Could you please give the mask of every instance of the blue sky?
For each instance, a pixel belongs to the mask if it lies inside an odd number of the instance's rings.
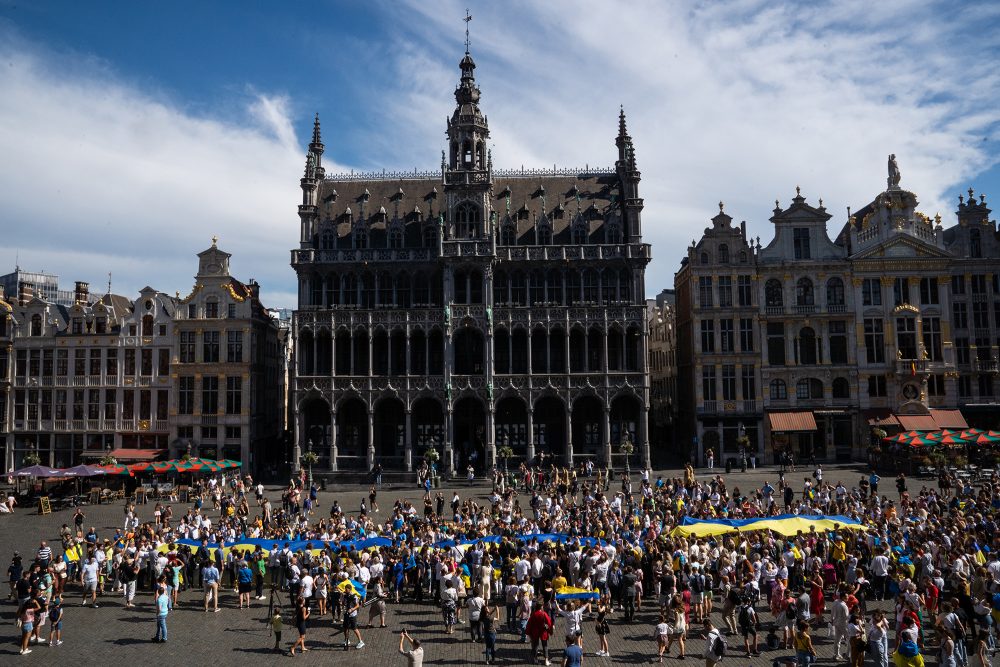
[[[834,237],[851,207],[856,209],[873,199],[885,185],[885,156],[896,152],[905,186],[918,194],[923,212],[953,221],[954,205],[968,187],[1000,199],[1000,72],[1000,7],[996,3],[890,2],[777,3],[763,0],[694,3],[518,2],[198,2],[150,3],[0,2],[0,215],[3,221],[0,270],[20,266],[57,272],[67,284],[79,278],[100,286],[112,270],[116,292],[132,295],[146,283],[169,293],[190,291],[197,253],[218,233],[239,277],[259,279],[267,305],[294,306],[294,278],[287,251],[297,243],[298,181],[314,112],[321,114],[328,169],[435,169],[462,53],[464,10],[472,10],[472,46],[498,167],[612,165],[618,105],[624,103],[643,175],[644,231],[655,255],[646,280],[649,293],[670,286],[685,246],[699,236],[722,199],[728,212],[767,242],[774,199],[787,203],[798,184],[810,202],[823,197]]]

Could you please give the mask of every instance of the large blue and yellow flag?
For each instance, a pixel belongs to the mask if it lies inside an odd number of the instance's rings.
[[[556,592],[556,600],[598,600],[600,596],[599,592],[575,587],[568,586],[560,588]]]
[[[364,584],[356,580],[350,579],[346,579],[337,584],[337,589],[343,592],[352,592],[361,598],[364,599],[366,595],[366,588]]]

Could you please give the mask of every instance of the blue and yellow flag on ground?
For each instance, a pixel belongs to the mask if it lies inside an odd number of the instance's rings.
[[[366,588],[364,584],[356,580],[350,579],[346,579],[337,584],[337,589],[343,592],[352,592],[361,598],[364,599],[366,595]]]

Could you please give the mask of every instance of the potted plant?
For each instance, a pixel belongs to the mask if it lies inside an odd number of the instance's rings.
[[[99,459],[99,465],[106,466],[114,466],[118,464],[117,459],[108,452]]]
[[[508,473],[508,462],[509,458],[513,457],[514,453],[513,448],[506,444],[497,449],[497,456],[501,458],[503,461],[504,470],[505,474]]]
[[[28,467],[38,465],[42,462],[36,451],[30,451],[24,455],[23,460],[23,466]]]

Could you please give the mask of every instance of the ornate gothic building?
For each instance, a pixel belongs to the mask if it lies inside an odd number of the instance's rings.
[[[326,176],[322,164],[323,146],[317,117],[302,184],[300,245],[290,255],[299,283],[298,308],[294,315],[295,377],[292,389],[296,459],[309,448],[321,458],[318,466],[336,470],[370,468],[377,459],[387,469],[410,470],[431,446],[440,453],[443,469],[463,470],[471,463],[479,472],[496,460],[497,449],[509,445],[516,460],[546,453],[565,463],[588,458],[621,463],[619,444],[626,438],[635,444],[634,464],[648,462],[647,434],[648,380],[646,365],[647,312],[644,299],[644,271],[651,254],[641,235],[640,173],[622,112],[617,135],[617,160],[613,169],[508,171],[494,169],[487,145],[489,130],[474,77],[475,62],[466,51],[439,172]]]

